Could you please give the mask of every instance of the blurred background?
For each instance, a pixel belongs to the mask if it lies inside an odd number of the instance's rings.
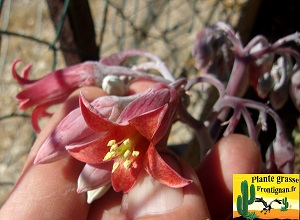
[[[97,60],[101,57],[123,50],[133,48],[143,49],[158,55],[166,64],[176,77],[183,76],[190,76],[196,73],[191,55],[192,46],[198,31],[207,25],[220,21],[225,21],[240,33],[242,39],[245,44],[254,36],[258,34],[263,34],[272,42],[283,36],[300,30],[300,2],[289,0],[282,1],[260,0],[160,0],[105,0],[101,1],[93,0],[86,1],[64,0],[0,0],[0,149],[0,206],[2,205],[12,188],[21,171],[26,158],[35,139],[36,135],[31,126],[30,118],[31,110],[19,111],[15,97],[21,89],[12,77],[11,70],[12,62],[16,59],[21,59],[22,63],[18,65],[19,72],[26,64],[33,64],[30,75],[30,79],[37,79],[56,69],[62,68],[88,60]],[[289,101],[279,114],[288,126],[290,137],[294,141],[297,153],[296,164],[296,173],[300,171],[299,166],[299,114]],[[181,135],[173,135],[170,140],[174,144],[189,144],[193,139],[192,134],[180,124],[175,126],[173,133],[179,132]],[[253,91],[250,90],[246,95],[253,98]]]

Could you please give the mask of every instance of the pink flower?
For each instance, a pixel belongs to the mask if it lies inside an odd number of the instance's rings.
[[[19,60],[15,60],[12,66],[12,73],[17,82],[24,87],[24,90],[19,93],[16,97],[19,102],[19,109],[24,110],[33,106],[37,106],[33,112],[32,117],[33,128],[34,127],[36,131],[39,131],[38,123],[37,122],[39,117],[49,115],[45,110],[50,106],[62,102],[75,90],[83,86],[99,85],[102,81],[102,76],[100,73],[100,64],[97,62],[87,62],[69,67],[59,70],[53,72],[48,74],[42,78],[38,80],[29,80],[28,77],[31,66],[32,65],[28,65],[23,69],[22,74],[24,76],[19,76],[15,69],[16,65],[21,61]]]
[[[151,87],[142,95],[127,106],[122,112],[115,122],[106,119],[90,104],[85,100],[83,96],[80,97],[80,104],[83,116],[88,126],[96,132],[100,133],[107,132],[93,142],[72,146],[68,146],[67,149],[72,156],[86,164],[80,176],[79,192],[91,190],[104,186],[110,181],[115,191],[119,191],[128,192],[135,183],[141,171],[145,169],[148,174],[163,184],[172,187],[182,187],[191,183],[191,181],[182,177],[167,164],[161,157],[156,149],[156,145],[168,132],[174,119],[178,102],[178,95],[176,90],[164,84],[158,83]]]
[[[41,147],[36,157],[34,162],[35,164],[44,163],[48,163],[59,159],[66,155],[67,153],[65,146],[70,145],[77,143],[86,143],[99,138],[101,134],[94,131],[87,125],[81,113],[80,108],[77,108],[68,114],[57,126],[51,134],[46,140]],[[109,96],[103,96],[96,99],[92,102],[93,107],[101,114],[103,118],[111,121],[115,121],[119,116],[122,111],[131,101],[135,99],[137,95],[134,95],[125,97]]]

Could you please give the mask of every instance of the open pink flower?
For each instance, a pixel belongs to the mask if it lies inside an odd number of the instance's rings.
[[[77,143],[85,143],[89,142],[98,138],[101,134],[94,131],[87,125],[81,113],[80,108],[77,108],[72,111],[61,121],[42,145],[38,152],[34,162],[35,164],[44,163],[48,163],[59,159],[66,155],[67,153],[65,146]],[[103,118],[111,121],[115,121],[126,106],[138,96],[136,95],[133,95],[124,97],[110,96],[103,96],[96,99],[92,102],[93,107],[101,114]]]
[[[59,70],[53,72],[48,74],[42,78],[37,80],[29,80],[28,78],[31,65],[27,65],[23,70],[22,73],[23,76],[19,76],[15,69],[16,65],[21,61],[19,60],[15,60],[12,66],[12,73],[17,82],[24,87],[24,90],[19,93],[16,97],[19,102],[19,109],[24,110],[35,105],[36,107],[34,111],[33,110],[32,119],[33,126],[38,132],[39,130],[37,122],[40,116],[45,116],[49,115],[45,110],[50,106],[62,102],[75,90],[83,86],[97,85],[101,84],[102,80],[102,76],[100,73],[100,64],[97,62],[87,62],[69,67]]]
[[[192,182],[182,177],[165,162],[158,153],[155,146],[168,132],[174,119],[178,102],[178,95],[176,90],[164,84],[158,83],[151,87],[142,95],[127,106],[122,112],[118,119],[114,122],[106,119],[90,104],[81,96],[80,101],[83,117],[90,128],[99,133],[107,132],[96,140],[86,144],[81,144],[74,146],[68,146],[67,149],[73,157],[83,162],[87,163],[80,176],[81,185],[78,190],[80,192],[94,189],[105,185],[110,178],[114,191],[118,191],[128,192],[135,183],[143,168],[154,178],[163,184],[172,187],[182,187]]]

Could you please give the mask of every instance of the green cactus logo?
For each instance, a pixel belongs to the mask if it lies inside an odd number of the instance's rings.
[[[250,185],[250,198],[248,198],[248,184],[247,180],[245,180],[241,182],[241,191],[242,195],[238,195],[236,204],[238,213],[242,216],[247,219],[254,219],[258,217],[255,213],[256,212],[249,213],[248,210],[248,205],[251,205],[255,200],[255,188],[253,184]]]
[[[287,197],[286,197],[281,200],[283,201],[281,201],[284,206],[282,206],[280,210],[283,212],[288,210],[289,204],[288,200],[287,202]]]

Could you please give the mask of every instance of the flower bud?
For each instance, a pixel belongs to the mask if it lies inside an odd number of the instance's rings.
[[[109,95],[123,96],[126,95],[127,91],[127,88],[124,82],[118,77],[113,75],[109,75],[105,77],[104,78],[102,84],[102,89]]]
[[[300,110],[300,70],[297,66],[297,68],[291,79],[290,90],[289,90],[291,98],[292,99],[295,106],[298,110],[299,112]]]

